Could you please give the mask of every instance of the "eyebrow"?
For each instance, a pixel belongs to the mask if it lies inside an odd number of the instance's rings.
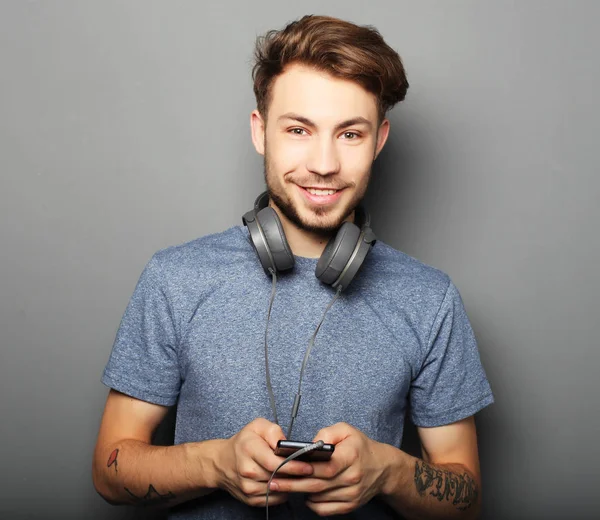
[[[361,116],[359,116],[347,120],[340,123],[335,126],[334,130],[337,131],[350,126],[357,125],[361,124],[366,125],[370,128],[372,127],[372,123],[367,119]],[[289,119],[297,121],[307,126],[314,128],[318,126],[311,120],[305,117],[298,114],[292,113],[286,113],[278,118],[278,122],[284,119]]]

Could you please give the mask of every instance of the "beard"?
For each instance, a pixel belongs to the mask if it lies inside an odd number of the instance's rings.
[[[277,176],[273,169],[269,156],[265,137],[264,168],[264,176],[269,198],[277,207],[285,217],[299,229],[324,238],[328,238],[335,234],[344,222],[352,213],[364,198],[370,177],[371,171],[370,169],[363,189],[357,192],[353,198],[343,210],[340,216],[333,221],[328,221],[321,218],[315,223],[308,222],[302,218],[297,208],[292,201],[283,188],[283,184],[277,183]],[[316,217],[324,217],[332,210],[320,207],[311,210]],[[300,184],[318,186],[322,181],[313,182],[297,183]]]

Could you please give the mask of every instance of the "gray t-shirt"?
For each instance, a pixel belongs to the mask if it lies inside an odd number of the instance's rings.
[[[343,420],[375,440],[400,447],[407,410],[415,425],[426,427],[442,426],[472,415],[494,401],[460,295],[446,274],[378,241],[367,257],[356,278],[329,310],[319,331],[305,370],[302,386],[302,401],[292,437],[296,440],[311,440],[320,429]],[[258,416],[274,421],[265,380],[264,335],[272,282],[260,264],[244,225],[157,252],[143,271],[121,323],[102,381],[105,385],[142,400],[166,406],[177,405],[175,443],[230,437]],[[268,344],[271,377],[280,423],[286,433],[303,357],[310,339],[335,291],[315,278],[316,259],[296,257],[294,270],[279,275],[269,326]],[[221,490],[172,509],[170,519],[263,519],[264,508],[248,508]],[[400,518],[377,499],[351,514],[338,518],[375,519]],[[293,500],[296,519],[318,519],[297,496]],[[274,507],[269,514],[273,519],[290,517],[286,508]]]

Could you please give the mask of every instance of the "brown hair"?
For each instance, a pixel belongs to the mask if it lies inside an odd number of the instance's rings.
[[[402,62],[397,52],[387,45],[378,30],[370,26],[360,26],[332,17],[308,15],[289,24],[283,30],[272,30],[257,39],[255,53],[255,64],[252,71],[257,107],[262,116],[266,119],[273,81],[292,63],[307,65],[330,74],[335,77],[356,82],[377,98],[379,121],[383,120],[387,111],[404,99],[409,85]]]

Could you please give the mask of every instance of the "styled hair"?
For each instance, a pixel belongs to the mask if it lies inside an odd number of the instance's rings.
[[[409,85],[401,59],[397,52],[387,45],[376,28],[369,26],[360,26],[332,17],[308,15],[289,24],[281,30],[272,30],[257,38],[255,52],[255,62],[252,72],[257,107],[262,116],[266,119],[274,80],[291,64],[301,64],[329,74],[334,77],[355,82],[376,96],[380,123],[384,118],[386,113],[397,103],[404,99]]]

